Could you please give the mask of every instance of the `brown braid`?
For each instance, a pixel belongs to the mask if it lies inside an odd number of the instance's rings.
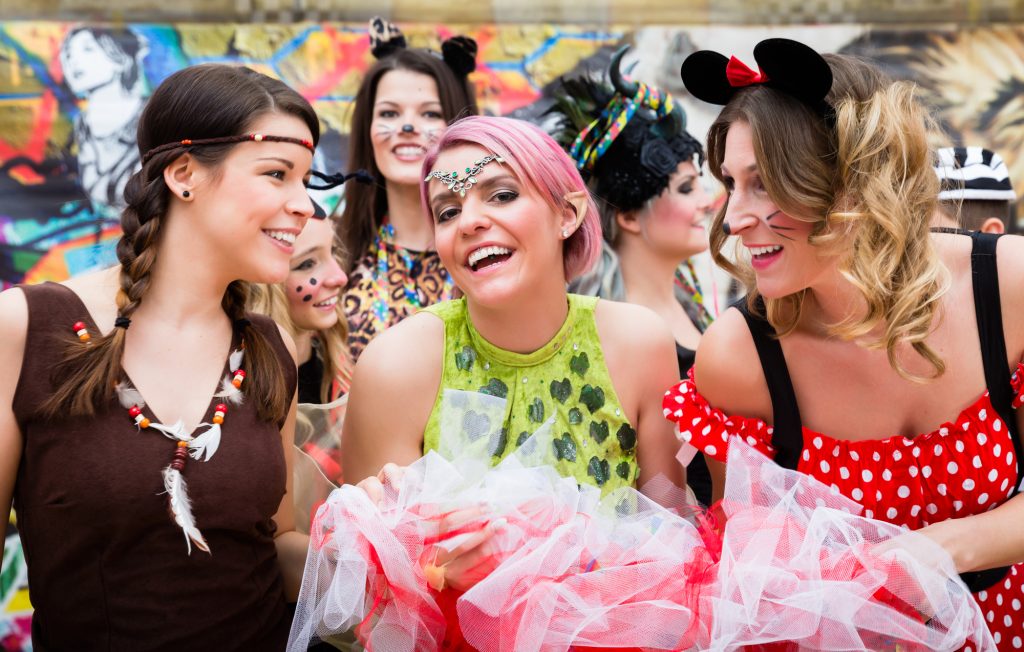
[[[258,417],[266,421],[274,421],[283,420],[294,397],[288,395],[283,373],[280,373],[281,361],[268,339],[244,317],[246,304],[249,293],[248,283],[236,281],[229,285],[222,301],[222,306],[225,312],[240,329],[245,348],[245,366],[249,369],[262,371],[248,375],[243,389],[250,398],[254,399]]]
[[[166,214],[169,192],[162,178],[162,170],[176,157],[169,153],[153,158],[126,183],[125,192],[126,207],[121,216],[122,234],[117,246],[117,255],[121,263],[120,284],[116,299],[119,317],[131,317],[141,303],[150,281],[149,275],[156,258],[162,215]],[[53,376],[55,391],[40,407],[40,413],[49,418],[64,416],[94,416],[97,406],[105,405],[113,394],[113,386],[123,379],[122,362],[126,329],[116,328],[108,335],[97,334],[86,346],[70,336],[65,344],[65,355],[55,368]]]

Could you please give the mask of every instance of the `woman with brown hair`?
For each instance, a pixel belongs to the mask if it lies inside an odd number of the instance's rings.
[[[348,258],[349,287],[344,296],[344,309],[348,318],[351,358],[355,363],[368,343],[383,330],[428,305],[451,298],[453,284],[433,248],[433,235],[430,223],[423,219],[419,193],[422,162],[429,148],[453,121],[478,112],[468,75],[475,67],[476,43],[470,39],[458,36],[443,42],[441,56],[426,49],[406,49],[404,36],[392,25],[376,17],[370,27],[374,55],[380,59],[368,70],[356,95],[350,133],[349,167],[366,169],[379,182],[374,185],[349,187],[339,229]]]
[[[728,448],[739,438],[784,466],[814,477],[863,506],[863,515],[915,530],[942,546],[972,590],[998,646],[1022,647],[1021,589],[1024,585],[1024,499],[1016,494],[1024,473],[1024,414],[1014,411],[1024,399],[1024,240],[1010,236],[930,234],[939,188],[928,143],[929,120],[909,84],[889,82],[868,63],[836,55],[825,57],[794,41],[770,38],[754,47],[758,71],[711,51],[696,52],[683,63],[682,79],[694,97],[725,106],[708,133],[709,168],[730,192],[712,227],[711,250],[719,263],[745,280],[751,291],[745,304],[724,312],[704,336],[691,377],[667,393],[663,407],[683,438],[705,452],[715,484],[715,498],[721,498]],[[735,238],[739,263],[731,262],[722,251]]]
[[[63,283],[21,287],[0,294],[0,422],[0,510],[14,502],[28,565],[33,607],[33,638],[36,649],[282,649],[289,629],[286,597],[297,593],[308,539],[295,532],[290,490],[291,448],[295,418],[296,352],[289,336],[267,318],[245,313],[246,281],[273,283],[284,281],[296,238],[314,211],[305,186],[319,134],[318,119],[308,102],[283,83],[242,67],[203,64],[174,73],[156,90],[140,119],[137,143],[143,167],[127,182],[117,267]]]

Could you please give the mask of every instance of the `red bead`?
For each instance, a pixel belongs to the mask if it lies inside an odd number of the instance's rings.
[[[215,406],[215,412],[221,412],[226,414],[227,410],[227,406],[225,404],[221,403]]]
[[[192,140],[190,139],[185,139],[181,141],[182,146],[183,145],[185,145],[187,146],[192,144]]]
[[[129,410],[129,415],[133,418],[137,417],[141,412],[140,408],[137,406],[132,406]]]
[[[80,321],[76,322],[75,322],[73,326],[73,330],[77,332],[77,331],[84,330],[87,328],[84,322]]]

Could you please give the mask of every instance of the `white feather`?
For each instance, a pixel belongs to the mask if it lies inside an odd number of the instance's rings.
[[[145,407],[145,402],[141,394],[129,384],[123,381],[115,384],[115,391],[118,397],[120,403],[126,410],[136,405],[140,408]]]
[[[240,368],[244,354],[244,349],[235,349],[229,356],[229,367],[232,372],[236,371]]]
[[[241,405],[244,398],[244,394],[232,384],[232,378],[225,374],[221,387],[221,391],[217,393],[214,397],[224,399],[233,405]]]
[[[191,450],[190,454],[193,459],[199,460],[205,454],[205,459],[202,461],[208,461],[216,452],[219,447],[221,436],[221,428],[220,424],[215,424],[203,423],[199,425],[205,425],[210,426],[208,430],[192,439],[188,445]]]
[[[189,555],[191,552],[193,542],[196,547],[205,552],[210,553],[209,547],[204,537],[195,524],[185,480],[179,471],[168,465],[163,471],[164,486],[169,498],[169,506],[175,521],[184,532]]]
[[[185,431],[183,422],[180,420],[169,426],[155,422],[151,422],[149,427],[162,432],[169,438],[184,441],[188,441],[191,439],[191,435]]]

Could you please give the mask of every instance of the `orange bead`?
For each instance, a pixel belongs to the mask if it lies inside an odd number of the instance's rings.
[[[232,385],[237,389],[241,388],[242,383],[242,379],[236,377],[236,378],[232,380]]]
[[[213,418],[213,423],[216,424],[222,424],[224,420],[223,416],[215,415]]]
[[[90,340],[91,338],[90,334],[86,332],[87,333],[83,333],[79,334],[79,337],[80,341],[85,342]]]
[[[177,443],[177,447],[180,448],[184,448],[189,444],[185,441],[178,441]]]
[[[142,428],[148,428],[150,424],[150,420],[147,418],[143,418],[139,424]]]

